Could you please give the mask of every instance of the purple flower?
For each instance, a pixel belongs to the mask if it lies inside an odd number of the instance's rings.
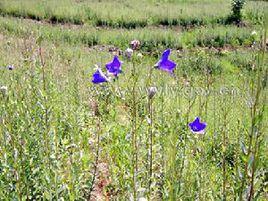
[[[192,122],[188,124],[191,131],[192,132],[195,134],[204,134],[205,130],[205,129],[207,125],[205,122],[201,122],[199,117],[195,117],[197,118]]]
[[[106,67],[107,71],[115,76],[116,76],[120,73],[122,72],[121,67],[122,62],[119,60],[118,56],[114,56],[113,60],[110,62],[106,64]]]
[[[156,68],[166,71],[170,73],[174,73],[173,72],[176,66],[176,63],[168,59],[169,56],[171,51],[172,50],[168,49],[164,51],[161,57],[161,58],[155,65]]]
[[[109,80],[103,73],[101,70],[102,69],[97,69],[95,73],[93,74],[92,79],[92,83],[97,84],[99,84],[104,82],[108,82]]]

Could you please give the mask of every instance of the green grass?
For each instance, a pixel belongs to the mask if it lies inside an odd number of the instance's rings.
[[[150,25],[178,25],[184,27],[200,26],[212,24],[225,24],[230,11],[230,2],[226,1],[196,1],[189,2],[183,1],[147,1],[143,0],[135,1],[75,1],[69,0],[51,1],[39,1],[27,0],[22,2],[17,0],[9,1],[5,0],[0,2],[0,14],[18,17],[28,18],[36,20],[45,20],[54,23],[64,23],[83,24],[85,23],[100,26],[108,26],[116,28],[133,28],[142,27]],[[251,1],[247,3],[244,16],[245,15],[249,22],[257,23],[261,22],[262,12],[267,10],[267,3],[263,2],[253,2]]]
[[[49,42],[42,42],[43,56],[45,63],[45,78],[43,76],[36,38],[30,37],[20,39],[15,37],[4,37],[1,41],[1,66],[13,63],[16,68],[12,71],[2,70],[2,78],[0,84],[8,86],[8,95],[1,98],[1,151],[1,185],[0,196],[9,199],[43,198],[48,199],[64,198],[68,200],[77,200],[87,196],[91,185],[95,148],[95,144],[88,143],[96,138],[96,117],[92,114],[91,101],[98,101],[101,117],[101,162],[108,164],[111,183],[104,189],[117,199],[128,200],[131,190],[131,145],[127,137],[131,127],[131,94],[129,90],[132,64],[124,59],[123,71],[118,80],[105,87],[97,87],[98,95],[94,91],[90,82],[93,64],[101,62],[103,64],[112,58],[107,52],[90,51],[82,46],[71,46],[65,43],[53,44]],[[240,180],[233,165],[243,171],[243,160],[240,145],[248,142],[246,132],[249,128],[250,115],[247,104],[248,80],[256,73],[241,68],[238,58],[245,58],[244,54],[252,55],[251,63],[255,63],[254,52],[228,53],[217,55],[200,50],[176,56],[174,51],[171,58],[178,62],[179,67],[176,71],[176,79],[154,70],[151,85],[158,86],[159,90],[164,81],[164,116],[161,115],[162,98],[160,90],[154,99],[154,128],[155,136],[154,159],[154,182],[158,181],[157,174],[165,171],[163,200],[174,196],[181,199],[192,199],[196,196],[205,199],[211,199],[221,195],[222,170],[221,163],[222,154],[221,150],[223,109],[228,108],[228,121],[227,172],[227,196],[230,198],[238,196],[232,192],[238,189]],[[138,110],[140,126],[138,132],[140,176],[138,174],[138,186],[146,188],[146,132],[148,125],[146,121],[147,103],[145,87],[149,84],[147,78],[150,68],[157,60],[146,56],[136,67],[139,73]],[[206,133],[202,139],[198,140],[187,130],[187,119],[191,120],[199,114],[209,125]],[[207,98],[199,87],[207,88],[207,82],[204,70],[211,67],[220,71],[213,71],[211,88],[212,92]],[[267,146],[262,145],[259,164],[260,171],[267,169]],[[189,88],[183,85],[185,77],[189,80],[190,84],[197,94],[189,96]],[[176,171],[182,164],[182,158],[187,161],[181,175]],[[165,155],[159,147],[158,140],[164,140]],[[159,186],[153,186],[154,198],[158,197]],[[257,189],[261,189],[262,177],[258,177]],[[193,154],[197,148],[202,151],[198,154]],[[232,88],[238,93],[231,95]],[[188,104],[193,101],[189,112]],[[116,88],[120,89],[120,94],[115,92]],[[259,199],[264,200],[262,192]],[[161,166],[162,162],[166,163],[165,167]],[[183,152],[186,145],[187,151]]]
[[[141,49],[145,51],[150,51],[165,47],[175,48],[175,49],[199,47],[223,47],[228,45],[232,47],[243,46],[250,46],[255,40],[259,41],[259,36],[253,36],[251,33],[255,28],[238,28],[234,26],[220,26],[196,29],[186,32],[181,32],[176,30],[156,28],[140,29],[129,30],[125,29],[97,29],[91,26],[79,27],[74,27],[72,32],[68,27],[61,27],[35,23],[30,21],[9,19],[5,18],[0,18],[1,30],[4,32],[21,36],[25,36],[32,34],[36,36],[40,36],[46,40],[57,42],[66,42],[70,44],[82,44],[92,46],[100,44],[103,45],[113,45],[122,48],[128,47],[130,41],[134,39],[139,39],[142,43]],[[258,27],[254,27],[256,28],[258,31]]]

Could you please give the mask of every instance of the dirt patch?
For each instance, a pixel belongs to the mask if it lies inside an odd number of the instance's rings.
[[[92,195],[89,201],[108,201],[109,199],[109,194],[110,193],[106,192],[106,188],[111,182],[109,176],[109,171],[108,164],[103,162],[102,162],[98,164],[96,178],[97,178],[92,192]]]

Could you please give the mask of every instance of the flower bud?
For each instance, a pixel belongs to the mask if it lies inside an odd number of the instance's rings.
[[[148,91],[148,95],[149,99],[152,99],[157,92],[157,88],[155,87],[149,87]]]
[[[15,67],[12,65],[8,65],[7,68],[9,70],[13,70]]]
[[[143,57],[142,53],[138,53],[137,56],[138,58],[142,58]]]
[[[129,59],[131,58],[133,54],[133,50],[131,48],[127,48],[125,52],[126,57]]]
[[[140,45],[140,41],[135,39],[136,40],[132,40],[130,44],[133,50],[137,50],[138,49]]]
[[[7,86],[1,86],[0,88],[0,92],[5,96],[7,94],[7,90],[8,90]]]
[[[251,32],[252,37],[253,36],[257,35],[257,32],[255,30]]]

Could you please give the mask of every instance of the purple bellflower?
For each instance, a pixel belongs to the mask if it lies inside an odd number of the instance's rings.
[[[205,129],[207,126],[208,125],[204,122],[201,122],[199,117],[196,117],[194,121],[188,124],[189,127],[192,133],[197,134],[204,134],[205,130]]]
[[[169,60],[168,56],[169,57],[171,51],[172,50],[168,49],[164,51],[160,59],[155,65],[155,67],[164,71],[166,71],[170,73],[174,73],[173,72],[176,66],[176,63],[170,60]]]
[[[120,73],[122,72],[121,67],[122,62],[119,60],[118,56],[114,56],[113,60],[110,62],[106,64],[106,68],[108,72],[109,73],[114,74],[112,75],[116,76]]]
[[[101,69],[98,68],[94,74],[92,76],[92,83],[97,84],[103,83],[104,82],[108,82],[109,80],[104,74],[101,70]]]

